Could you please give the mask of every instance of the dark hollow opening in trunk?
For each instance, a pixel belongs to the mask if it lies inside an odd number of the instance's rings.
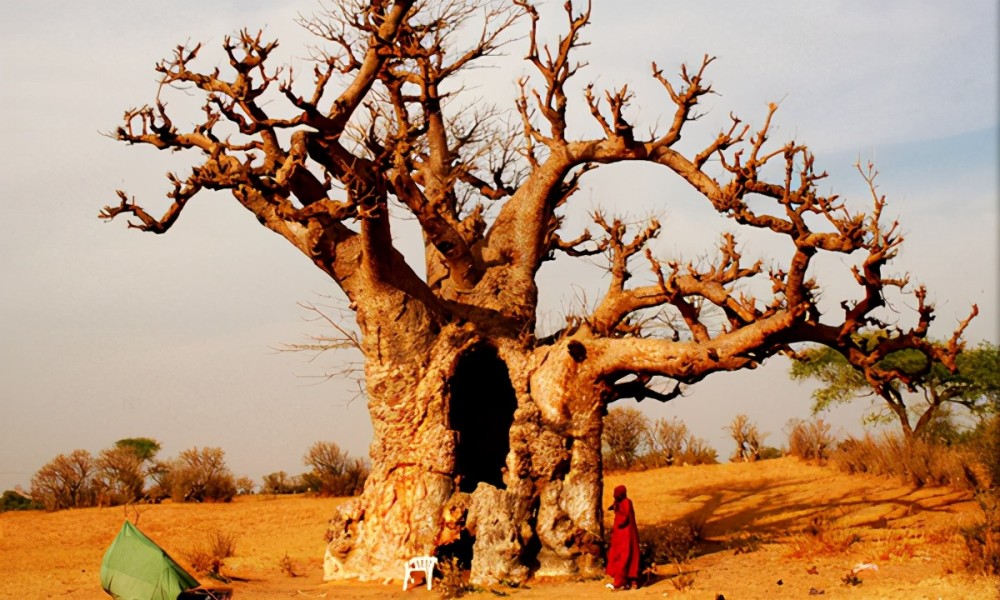
[[[479,345],[464,353],[458,360],[454,374],[449,381],[450,393],[449,417],[452,430],[457,431],[456,460],[456,474],[461,476],[459,487],[462,492],[472,492],[481,481],[504,490],[503,471],[509,449],[509,433],[517,404],[515,394],[505,363],[499,359],[495,350],[487,345]]]

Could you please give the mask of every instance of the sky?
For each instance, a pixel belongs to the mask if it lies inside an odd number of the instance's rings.
[[[167,191],[166,171],[181,170],[195,158],[124,145],[109,138],[125,110],[152,101],[157,89],[153,65],[179,44],[203,42],[204,65],[220,61],[222,38],[246,27],[280,39],[279,57],[301,68],[313,40],[293,21],[320,8],[314,1],[133,3],[118,0],[87,3],[41,0],[28,3],[0,2],[0,422],[0,490],[29,485],[32,474],[57,455],[82,448],[95,454],[125,437],[152,437],[162,442],[161,458],[192,447],[221,446],[233,473],[259,479],[270,472],[301,473],[304,451],[317,440],[335,441],[355,456],[366,455],[371,433],[365,404],[348,382],[321,378],[347,357],[280,352],[278,348],[324,332],[299,305],[336,294],[333,284],[287,243],[263,228],[230,197],[220,194],[196,198],[167,235],[144,234],[96,216],[121,187],[153,211]],[[759,126],[770,102],[780,103],[772,140],[806,142],[830,176],[820,190],[842,194],[859,210],[871,205],[855,163],[874,161],[891,214],[901,221],[907,242],[891,269],[927,286],[939,312],[931,334],[945,338],[975,302],[981,311],[966,333],[969,343],[998,342],[998,13],[994,0],[860,2],[596,0],[575,90],[592,81],[599,89],[627,84],[637,94],[628,118],[648,126],[670,118],[669,103],[649,72],[652,60],[674,77],[681,64],[697,65],[706,54],[718,57],[707,72],[718,94],[705,98],[705,115],[680,145],[689,151],[727,125],[730,111]],[[775,358],[753,372],[713,375],[671,403],[638,405],[651,418],[679,418],[726,457],[733,449],[723,429],[737,412],[748,414],[768,436],[764,443],[781,446],[788,418],[809,418],[811,386],[788,381],[786,361]],[[630,215],[655,214],[665,222],[656,252],[687,260],[710,253],[721,232],[732,228],[665,170],[629,165],[598,170],[587,178],[567,222],[576,228],[595,206]],[[558,322],[583,297],[593,298],[602,281],[592,268],[557,264],[540,272],[542,328]],[[516,78],[526,73],[523,45],[515,42],[496,68],[471,73],[468,89],[499,102],[512,96]],[[828,303],[855,296],[844,259],[823,259],[815,267]],[[859,433],[864,401],[820,415],[844,435]],[[782,248],[751,234],[736,232],[747,256],[781,256]],[[555,35],[563,24],[559,2],[543,3],[543,35]],[[575,131],[592,132],[590,117],[577,104],[570,114]],[[900,311],[912,310],[912,302],[899,300]],[[186,98],[174,95],[179,111]]]

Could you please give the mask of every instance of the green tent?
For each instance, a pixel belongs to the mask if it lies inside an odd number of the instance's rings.
[[[175,600],[183,591],[200,586],[199,582],[182,568],[161,548],[141,532],[129,521],[125,521],[120,531],[105,554],[101,565],[100,578],[104,590],[117,600]]]

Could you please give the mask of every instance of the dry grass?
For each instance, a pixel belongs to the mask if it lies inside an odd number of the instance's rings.
[[[635,504],[641,531],[676,523],[698,523],[697,548],[683,561],[659,566],[651,586],[628,593],[628,597],[715,598],[802,598],[822,589],[824,599],[872,597],[885,598],[997,598],[996,583],[959,572],[965,549],[960,531],[982,517],[970,493],[940,488],[914,490],[889,479],[843,474],[832,468],[808,465],[791,458],[752,463],[670,468],[607,477],[605,490],[624,482]],[[285,597],[335,598],[439,597],[439,590],[411,589],[404,594],[399,583],[322,582],[323,537],[327,520],[340,500],[297,497],[240,497],[230,504],[174,505],[170,503],[140,508],[139,527],[184,565],[187,550],[204,546],[212,532],[237,532],[235,553],[222,561],[221,574],[232,578],[235,600],[261,600]],[[91,599],[105,597],[99,585],[99,567],[104,552],[121,526],[123,510],[92,508],[49,513],[13,512],[0,514],[0,598],[36,598]],[[528,586],[501,589],[503,595],[520,598],[608,598],[603,581],[531,581]],[[859,563],[877,563],[880,569],[857,572],[858,586],[841,581]],[[789,558],[797,543],[803,544],[801,558]],[[475,590],[473,597],[493,597]]]
[[[164,504],[139,507],[138,527],[192,573],[197,571],[187,557],[194,552],[212,553],[216,532],[224,532],[216,541],[222,542],[226,532],[240,532],[234,555],[224,559],[221,575],[254,581],[277,577],[288,579],[281,571],[281,560],[286,555],[304,569],[321,572],[326,524],[335,507],[343,500],[294,497],[263,498],[265,497],[240,497],[228,504]],[[51,513],[37,512],[7,512],[0,515],[0,598],[99,598],[104,595],[99,582],[100,564],[105,551],[116,535],[125,517],[123,508],[75,509]],[[135,520],[135,513],[130,510],[128,519]],[[212,581],[207,577],[197,576],[199,580]]]
[[[813,558],[820,556],[832,556],[844,553],[853,545],[862,541],[860,534],[852,528],[831,526],[831,520],[823,516],[815,516],[810,522],[804,532],[791,536],[787,543],[788,548],[787,557],[796,559]]]

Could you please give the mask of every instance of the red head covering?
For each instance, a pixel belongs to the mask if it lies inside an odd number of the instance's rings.
[[[613,489],[613,496],[615,501],[619,502],[626,497],[626,488],[623,484],[618,486]]]

